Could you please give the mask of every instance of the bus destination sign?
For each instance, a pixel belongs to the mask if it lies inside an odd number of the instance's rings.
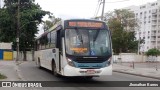
[[[91,28],[103,28],[103,23],[99,22],[88,22],[80,21],[74,22],[76,21],[70,21],[69,24],[70,27],[83,27],[88,28],[86,27]]]

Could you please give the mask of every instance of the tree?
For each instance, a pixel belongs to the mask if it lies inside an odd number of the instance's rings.
[[[160,56],[160,51],[158,49],[154,48],[150,49],[145,53],[147,56],[156,56],[156,58],[159,54]]]
[[[135,31],[134,31],[136,27],[138,27],[137,21],[134,18],[134,13],[128,10],[124,9],[120,10],[115,10],[112,12],[110,12],[105,14],[105,19],[112,33],[112,37],[113,49],[114,53],[118,53],[116,54],[123,52],[135,52],[137,50],[138,46],[138,42],[135,37]]]
[[[50,28],[58,22],[61,21],[61,18],[57,18],[54,16],[49,16],[49,20],[44,21],[44,22],[43,26],[44,32],[48,30],[50,29],[48,28]]]
[[[18,6],[17,2],[19,1],[17,0],[4,0],[5,4],[4,8],[1,9],[0,20],[0,41],[7,42],[13,42],[13,46],[15,50],[16,46],[16,42],[17,24],[17,13],[20,13],[20,46],[20,50],[23,52],[24,56],[24,60],[26,60],[26,50],[31,50],[31,48],[33,48],[35,36],[36,33],[38,32],[37,25],[38,24],[40,24],[42,21],[43,16],[48,15],[52,14],[51,13],[47,11],[42,10],[40,6],[39,5],[34,3],[35,0],[20,0],[20,12],[17,11]],[[38,21],[38,23],[37,22],[33,22],[36,21]]]

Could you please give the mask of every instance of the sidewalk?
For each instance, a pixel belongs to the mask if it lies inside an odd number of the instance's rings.
[[[160,70],[158,67],[158,69],[151,67],[153,68],[145,67],[135,67],[134,69],[132,64],[127,66],[125,65],[118,64],[114,63],[113,66],[113,71],[116,72],[128,74],[140,76],[147,77],[151,78],[158,79],[160,80]]]
[[[6,61],[0,60],[0,73],[5,75],[6,77],[7,75],[7,79],[0,79],[0,81],[20,81],[21,79],[18,73],[18,66],[15,64],[18,64],[14,61]]]

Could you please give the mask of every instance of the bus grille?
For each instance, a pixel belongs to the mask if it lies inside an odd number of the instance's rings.
[[[104,59],[94,58],[77,58],[75,61],[79,63],[101,63],[105,61]]]

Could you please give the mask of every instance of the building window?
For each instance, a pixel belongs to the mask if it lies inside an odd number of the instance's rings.
[[[143,13],[146,14],[148,12],[146,11]]]
[[[140,18],[142,18],[142,11],[140,14]]]
[[[155,6],[155,3],[154,3],[152,4],[151,5],[151,6]]]
[[[145,37],[142,38],[145,39]]]

